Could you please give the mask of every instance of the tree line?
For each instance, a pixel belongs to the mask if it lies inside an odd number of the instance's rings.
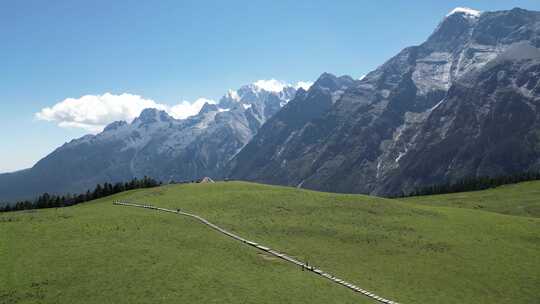
[[[97,184],[92,192],[89,190],[84,193],[72,195],[72,194],[59,195],[44,193],[39,196],[34,200],[29,200],[19,201],[15,204],[0,206],[0,212],[24,210],[34,209],[53,208],[70,206],[104,197],[126,191],[135,189],[155,187],[161,185],[161,183],[149,177],[145,176],[144,178],[140,179],[135,178],[127,182]]]
[[[472,191],[483,190],[507,184],[512,184],[527,181],[540,180],[540,172],[526,172],[524,173],[492,177],[486,176],[465,178],[453,183],[446,183],[417,188],[410,193],[401,195],[401,197],[430,195],[451,193]]]

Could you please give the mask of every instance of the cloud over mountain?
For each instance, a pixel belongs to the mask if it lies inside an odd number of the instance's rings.
[[[302,88],[305,90],[309,89],[309,88],[313,83],[314,82],[304,81],[300,81],[298,82],[294,85],[292,85],[283,81],[274,79],[272,78],[273,79],[265,80],[258,80],[253,83],[253,85],[269,92],[282,92],[285,87],[289,87],[290,86],[296,88],[294,89]]]
[[[167,112],[173,117],[177,119],[181,119],[186,118],[190,116],[196,115],[201,109],[205,103],[213,104],[217,103],[213,100],[205,98],[199,98],[192,103],[188,102],[189,101],[184,101],[167,109]]]
[[[35,114],[36,118],[40,120],[55,122],[61,127],[81,128],[94,133],[100,132],[108,124],[114,121],[124,120],[130,122],[140,114],[143,109],[150,108],[154,108],[167,111],[173,117],[179,119],[197,114],[205,103],[216,103],[212,100],[204,98],[200,98],[193,102],[184,101],[174,106],[158,103],[153,100],[144,98],[138,95],[126,93],[118,95],[108,93],[100,95],[85,95],[78,98],[68,98],[50,107],[43,108],[41,111]]]
[[[296,89],[302,88],[303,89],[307,91],[313,84],[313,82],[307,81],[300,81],[296,83],[295,88]]]
[[[183,101],[175,105],[170,105],[157,102],[151,99],[147,99],[135,94],[124,93],[119,95],[108,93],[100,95],[85,95],[78,98],[67,98],[49,107],[44,108],[34,115],[38,119],[57,123],[60,127],[71,128],[81,128],[93,133],[101,132],[106,125],[115,121],[125,121],[130,122],[137,117],[145,108],[154,108],[165,111],[170,115],[176,119],[183,119],[197,114],[205,103],[216,104],[216,101],[205,98],[199,98],[193,102],[187,101]],[[252,85],[258,91],[265,91],[275,93],[282,92],[285,88],[290,87],[297,89],[301,87],[306,90],[312,85],[312,82],[300,81],[293,85],[287,83],[276,79],[256,80]],[[230,90],[231,97],[238,92]]]

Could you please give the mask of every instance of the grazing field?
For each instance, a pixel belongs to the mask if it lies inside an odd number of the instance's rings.
[[[403,303],[539,303],[540,297],[540,218],[511,216],[481,210],[421,205],[412,200],[400,201],[357,195],[333,194],[239,182],[228,183],[173,185],[129,192],[72,207],[0,214],[0,302],[5,303],[324,303],[376,303],[331,282],[227,238],[190,218],[138,208],[112,206],[114,200],[144,203],[195,213],[228,230],[295,257],[387,298]]]
[[[505,214],[512,215],[536,217],[540,217],[540,181],[532,181],[500,186],[496,188],[487,190],[458,193],[412,197],[403,199],[410,202],[435,206],[444,206],[475,209],[489,211]]]

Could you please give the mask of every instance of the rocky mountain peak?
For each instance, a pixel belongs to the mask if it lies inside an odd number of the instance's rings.
[[[148,108],[143,110],[139,116],[139,117],[134,120],[134,123],[148,124],[155,123],[161,121],[165,122],[166,121],[170,121],[174,120],[166,111],[160,110],[153,108]]]
[[[440,23],[435,30],[423,45],[433,48],[446,51],[461,46],[466,39],[470,34],[474,25],[477,23],[481,16],[481,12],[471,9],[458,7],[449,13]]]
[[[325,72],[316,80],[312,87],[313,88],[327,89],[331,91],[337,90],[341,88],[348,87],[355,81],[351,76],[346,75],[338,77],[330,73]]]
[[[219,111],[219,107],[215,104],[211,104],[207,102],[206,102],[201,109],[198,114],[201,115],[206,113]]]
[[[128,125],[126,121],[116,121],[111,123],[104,128],[104,132],[113,131],[118,129],[124,126]]]
[[[218,104],[220,108],[234,108],[237,103],[249,105],[264,103],[269,100],[273,100],[280,99],[281,106],[293,98],[294,98],[297,89],[293,86],[273,79],[271,80],[260,80],[250,84],[242,86],[236,90],[229,90],[220,100]]]

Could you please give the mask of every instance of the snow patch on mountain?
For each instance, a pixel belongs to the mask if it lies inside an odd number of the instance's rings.
[[[226,97],[227,97],[233,100],[239,101],[240,99],[240,98],[237,91],[235,90],[229,89],[226,95]]]
[[[445,100],[444,98],[442,99],[436,104],[431,108],[427,111],[430,112],[438,108]]]
[[[448,17],[454,14],[463,14],[468,17],[478,18],[481,14],[481,11],[480,11],[465,7],[457,7],[454,9],[445,16]]]

